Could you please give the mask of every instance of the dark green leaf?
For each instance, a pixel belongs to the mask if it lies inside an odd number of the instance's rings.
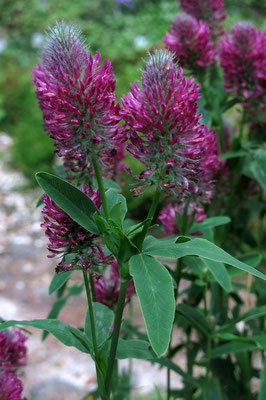
[[[149,255],[175,259],[183,257],[189,255],[196,255],[200,257],[215,261],[220,262],[231,265],[239,269],[249,273],[262,279],[266,281],[266,275],[246,264],[245,264],[233,257],[217,246],[210,242],[205,239],[196,238],[191,240],[184,243],[176,243],[166,242],[158,240],[153,237],[149,236],[144,243],[144,252]]]
[[[223,355],[234,353],[244,352],[248,351],[259,350],[262,348],[266,348],[266,337],[264,336],[255,336],[248,338],[251,341],[234,340],[230,342],[216,347],[212,349],[211,356],[212,359],[214,359],[222,356]]]
[[[74,347],[83,352],[89,353],[89,346],[86,337],[82,332],[75,328],[62,321],[55,319],[46,319],[42,320],[22,321],[17,321],[13,320],[0,324],[0,330],[4,330],[8,328],[16,325],[29,326],[39,329],[47,331],[56,337],[60,341],[67,346]]]
[[[120,227],[121,230],[122,228],[122,217],[121,206],[121,202],[115,204],[112,208],[110,212],[110,216],[114,223]]]
[[[206,336],[210,337],[212,333],[212,329],[210,325],[202,313],[195,308],[196,307],[191,307],[185,304],[180,304],[177,308],[177,313],[181,314],[181,315],[191,323],[194,328],[200,331]]]
[[[247,153],[247,152],[242,150],[238,150],[240,151],[228,152],[223,154],[219,156],[219,159],[222,160],[234,158],[242,157],[248,154]]]
[[[149,342],[142,340],[130,339],[128,340],[120,339],[119,338],[116,358],[119,359],[124,359],[131,358],[148,360],[156,358],[156,356],[152,350]]]
[[[111,333],[111,327],[113,323],[114,317],[113,311],[104,305],[100,303],[95,302],[93,305],[94,319],[96,335],[97,345],[100,348],[109,337]],[[91,324],[89,315],[89,311],[87,311],[85,325],[85,332],[89,339],[89,342],[92,348],[92,343]]]
[[[228,223],[231,221],[229,217],[225,216],[217,216],[219,217],[214,217],[206,218],[204,221],[200,222],[196,222],[194,223],[189,231],[189,233],[193,233],[198,231],[202,231],[206,229],[217,227]]]
[[[109,210],[111,210],[117,203],[121,203],[121,215],[122,221],[123,221],[127,212],[127,205],[125,197],[117,192],[117,191],[113,189],[109,189],[106,193],[106,197]]]
[[[98,211],[92,200],[84,193],[74,186],[67,182],[51,174],[43,172],[36,173],[36,179],[38,183],[42,188],[61,209],[67,214],[75,221],[83,227],[90,232],[98,234],[99,232],[93,220],[93,214]]]
[[[166,350],[168,346],[174,318],[175,307],[174,290],[171,276],[165,267],[153,258],[142,254],[134,255],[130,260],[130,272],[133,278],[137,294],[139,298],[142,311],[146,326],[149,339],[153,349],[157,355],[163,354]]]
[[[50,295],[59,289],[64,285],[71,275],[72,273],[72,271],[68,271],[64,272],[56,273],[53,278],[50,284],[49,289],[49,295]]]
[[[185,372],[177,365],[167,358],[162,357],[155,360],[154,361],[154,362],[159,364],[160,365],[170,369],[170,370],[175,372],[179,375],[183,377],[184,381],[188,384],[192,385],[194,387],[200,387],[200,385],[197,381],[196,379],[195,379],[190,375]]]
[[[259,393],[258,400],[265,400],[266,398],[266,358],[264,361],[263,367],[261,371],[260,380],[260,388]]]
[[[244,168],[243,169],[243,173],[249,177],[254,178],[261,186],[264,191],[266,191],[266,145],[262,145],[261,147],[253,150],[250,150],[243,164]]]
[[[230,292],[232,289],[232,285],[230,277],[223,263],[217,262],[210,260],[206,259],[202,259],[202,260],[206,267],[211,273],[215,279],[223,288],[226,292]]]
[[[228,332],[233,329],[234,329],[236,324],[241,321],[246,322],[247,322],[254,319],[259,318],[266,315],[266,306],[257,306],[259,307],[255,307],[232,322],[223,326],[216,331],[216,333],[227,332]]]

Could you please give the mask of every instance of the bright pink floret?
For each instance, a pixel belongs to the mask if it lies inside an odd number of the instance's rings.
[[[184,212],[185,204],[183,201],[182,203],[173,205],[169,204],[164,208],[160,211],[159,220],[162,222],[164,229],[163,231],[166,236],[170,236],[174,234],[179,234],[179,229],[176,218],[176,214],[183,216]],[[202,206],[198,205],[194,202],[190,202],[187,212],[187,215],[190,216],[195,212],[194,221],[197,222],[201,222],[207,217]]]
[[[22,396],[23,388],[22,384],[20,380],[16,375],[16,374],[11,371],[7,369],[1,370],[0,368],[0,399],[3,400],[26,400],[26,398]]]
[[[116,150],[121,140],[122,129],[119,125],[119,111],[120,107],[116,100],[114,92],[116,85],[110,61],[105,60],[100,67],[101,55],[97,51],[94,57],[88,53],[82,37],[78,29],[71,24],[63,22],[57,24],[48,33],[47,43],[43,53],[42,63],[34,69],[33,75],[36,92],[43,115],[45,128],[55,142],[56,152],[59,157],[63,157],[64,163],[68,172],[73,172],[76,179],[80,179],[92,172],[92,156],[98,156],[104,170],[105,165],[101,157],[101,151],[108,148],[110,150],[109,157],[113,159],[112,152]],[[105,150],[105,163],[107,156]]]
[[[107,306],[112,309],[117,305],[118,301],[119,294],[120,288],[120,279],[116,260],[113,260],[110,269],[108,278],[103,276],[99,279],[94,279],[94,283],[96,298],[97,301]],[[135,288],[133,283],[131,279],[128,286],[126,296],[126,304],[130,302],[132,296],[135,292]]]
[[[211,189],[212,184],[210,179],[213,171],[218,168],[219,163],[215,146],[215,138],[213,133],[209,131],[207,127],[199,122],[201,115],[197,113],[197,101],[200,97],[198,84],[191,78],[187,81],[183,74],[182,69],[177,67],[173,60],[173,55],[167,51],[156,51],[150,58],[142,74],[142,89],[135,81],[135,86],[130,85],[131,92],[122,98],[123,107],[122,111],[124,119],[129,128],[128,134],[130,143],[127,147],[128,151],[145,166],[145,170],[137,177],[143,186],[154,184],[159,185],[165,189],[173,189],[176,194],[182,197],[192,193],[205,197]]]
[[[27,349],[25,345],[27,338],[21,331],[14,329],[4,331],[0,331],[0,368],[7,368],[11,371],[15,372],[19,367],[26,365],[26,357]]]
[[[214,43],[210,40],[210,31],[207,22],[197,20],[191,16],[181,15],[177,15],[172,24],[172,29],[169,30],[164,38],[164,41],[168,49],[174,53],[175,57],[181,66],[191,70],[192,71],[197,70],[198,67],[207,67],[215,64],[216,62],[215,55],[216,57],[216,51]]]
[[[202,20],[207,22],[211,30],[213,40],[219,36],[223,33],[223,29],[221,23],[226,17],[226,13],[224,7],[224,0],[180,0],[180,6],[182,10],[199,20]]]

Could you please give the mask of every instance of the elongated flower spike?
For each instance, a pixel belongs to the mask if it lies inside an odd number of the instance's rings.
[[[112,160],[112,153],[121,146],[120,142],[123,138],[122,129],[119,125],[120,118],[119,113],[120,106],[117,102],[114,92],[116,85],[110,61],[105,60],[100,68],[101,55],[97,51],[94,57],[88,53],[88,48],[78,28],[72,24],[64,22],[57,22],[55,26],[48,30],[46,44],[44,48],[42,62],[33,70],[33,75],[36,92],[44,118],[44,125],[50,136],[55,142],[56,152],[58,156],[63,158],[69,176],[81,180],[90,176],[93,170],[92,163],[92,157],[97,156],[100,161],[103,172],[106,164],[110,164]],[[104,149],[104,157],[100,155]]]
[[[131,91],[127,96],[123,96],[122,100],[123,106],[122,110],[123,118],[129,128],[128,131],[129,143],[127,147],[128,151],[144,165],[145,169],[137,178],[140,182],[139,186],[143,187],[154,184],[166,190],[171,189],[180,197],[185,197],[194,193],[203,198],[211,187],[210,176],[210,165],[220,165],[210,139],[213,135],[205,125],[200,124],[201,115],[197,113],[197,101],[200,97],[198,84],[191,78],[187,80],[183,75],[183,71],[175,64],[172,53],[168,51],[156,50],[150,57],[142,74],[142,89],[136,81],[134,86],[130,85]],[[212,158],[207,171],[206,162]]]
[[[223,34],[223,28],[221,22],[225,19],[226,15],[224,4],[224,0],[180,0],[180,6],[183,11],[192,16],[198,20],[202,20],[207,22],[210,28],[211,32],[212,39],[215,40]]]
[[[106,257],[101,247],[97,242],[98,235],[89,232],[74,221],[46,194],[43,195],[44,207],[42,211],[44,219],[44,222],[41,226],[45,228],[45,232],[49,239],[48,249],[51,254],[48,255],[49,258],[57,257],[61,259],[56,268],[56,272],[71,270],[78,262],[83,268],[88,269],[92,266],[101,263],[108,262],[110,258]],[[81,190],[91,198],[98,209],[101,205],[101,198],[98,190],[96,191],[86,185],[85,187],[81,187]],[[66,256],[69,254],[73,255],[73,259],[70,263],[66,262]]]
[[[252,24],[245,22],[240,22],[233,27],[230,35],[226,34],[224,39],[220,40],[220,59],[221,65],[224,71],[225,88],[240,100],[244,107],[248,108],[250,112],[254,112],[257,117],[257,122],[260,118],[257,114],[256,109],[260,110],[262,115],[266,108],[266,32],[257,30]]]
[[[195,73],[200,69],[216,64],[216,51],[214,43],[210,39],[211,34],[207,22],[198,20],[191,16],[183,14],[178,14],[172,24],[172,28],[168,31],[163,39],[168,49],[174,53],[176,59],[181,66]]]

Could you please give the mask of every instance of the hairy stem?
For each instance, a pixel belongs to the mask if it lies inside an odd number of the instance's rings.
[[[107,396],[108,399],[110,395],[111,382],[113,373],[117,348],[122,318],[125,302],[127,289],[129,281],[122,281],[121,279],[121,283],[119,296],[118,303],[116,311],[114,326],[111,345],[110,353],[109,357],[105,383],[105,387]]]
[[[206,382],[206,400],[210,400],[210,366],[211,348],[212,344],[211,339],[209,336],[207,339],[207,340],[206,359],[207,357],[206,372],[206,378],[205,376]]]
[[[145,224],[143,229],[141,233],[141,237],[140,240],[141,246],[139,247],[142,247],[142,245],[147,233],[150,226],[155,213],[159,202],[161,193],[161,190],[158,186],[154,195],[152,203],[148,214],[147,219],[150,219],[150,221]]]
[[[104,211],[105,217],[107,221],[110,219],[110,215],[108,207],[106,198],[105,193],[102,176],[101,175],[100,168],[97,160],[96,157],[93,157],[92,160],[98,185],[102,202],[102,206]]]
[[[88,277],[86,271],[83,270],[83,274],[86,291],[87,297],[88,306],[90,319],[92,336],[93,347],[96,364],[97,364],[98,356],[97,344],[95,327],[94,316],[92,304],[92,301],[89,286],[89,282]]]

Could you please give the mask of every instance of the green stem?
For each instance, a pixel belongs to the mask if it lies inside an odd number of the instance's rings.
[[[167,368],[167,400],[170,400],[171,390],[170,375],[170,370],[171,369]]]
[[[95,326],[93,309],[91,296],[89,286],[89,282],[88,277],[86,271],[83,270],[83,274],[85,285],[87,297],[89,313],[91,325],[92,340],[93,344],[94,353],[96,364],[97,366],[98,356],[97,344],[96,335]]]
[[[106,376],[105,386],[106,390],[107,397],[108,399],[110,395],[111,381],[113,372],[115,361],[117,347],[121,324],[124,307],[126,296],[127,289],[129,281],[122,281],[121,279],[121,283],[119,297],[116,312],[114,324],[114,328],[113,332],[110,352]]]
[[[110,214],[109,211],[105,194],[105,192],[102,178],[99,165],[97,160],[96,157],[92,157],[92,160],[98,185],[102,202],[102,205],[107,222],[110,218]]]
[[[243,109],[242,119],[241,120],[239,134],[239,138],[241,142],[243,138],[245,124],[246,120],[246,109]]]
[[[141,233],[140,240],[141,245],[140,246],[140,250],[142,250],[142,245],[147,233],[150,226],[155,213],[158,205],[161,193],[161,190],[158,186],[157,188],[148,214],[147,219],[150,219],[150,221],[145,224],[143,229]]]
[[[206,400],[210,400],[210,366],[211,348],[212,344],[211,339],[209,336],[207,339],[207,345],[206,356],[207,360],[206,371]]]
[[[96,296],[94,284],[93,277],[90,273],[89,277],[91,290],[92,297],[92,301],[95,302],[96,300]]]

